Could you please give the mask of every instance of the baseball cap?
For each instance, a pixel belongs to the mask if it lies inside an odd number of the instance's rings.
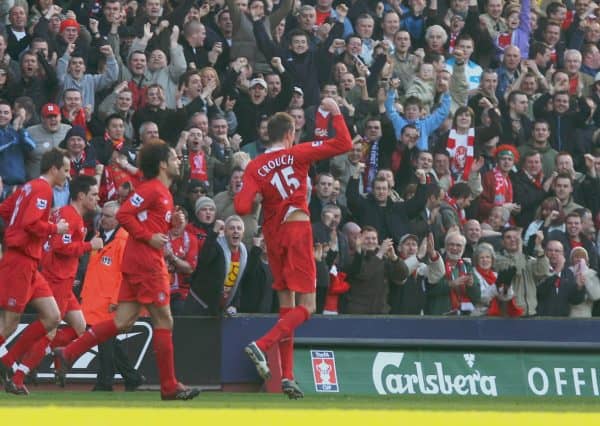
[[[399,244],[403,244],[406,240],[411,239],[415,240],[417,243],[417,245],[419,241],[417,236],[414,234],[406,234],[400,238],[399,243]]]
[[[51,103],[47,103],[42,107],[41,112],[42,117],[47,118],[45,117],[61,115],[60,114],[60,108],[57,104]]]
[[[251,88],[258,84],[259,85],[260,85],[265,89],[267,89],[267,84],[265,80],[261,78],[255,78],[251,80],[249,86]]]

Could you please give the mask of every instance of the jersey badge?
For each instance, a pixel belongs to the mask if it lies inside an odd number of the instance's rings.
[[[37,198],[36,203],[36,207],[41,210],[45,210],[46,209],[48,204],[47,200],[41,198]]]
[[[135,193],[131,198],[131,204],[136,207],[140,207],[144,201],[144,197],[143,199],[139,194]]]

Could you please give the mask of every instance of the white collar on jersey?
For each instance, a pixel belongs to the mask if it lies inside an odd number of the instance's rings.
[[[284,146],[280,144],[275,144],[277,145],[274,145],[265,150],[265,153],[275,152],[280,150],[284,150],[285,148]]]

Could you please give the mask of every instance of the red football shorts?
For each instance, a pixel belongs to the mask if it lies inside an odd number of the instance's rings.
[[[80,311],[82,310],[80,305],[72,290],[72,279],[67,281],[56,281],[58,282],[49,281],[49,285],[52,291],[60,312],[61,318],[62,320],[67,312],[74,311]]]
[[[29,302],[34,299],[53,296],[52,292],[46,280],[38,270],[38,261],[22,254],[20,252],[8,249],[0,261],[0,308],[11,312],[22,313]]]
[[[274,278],[273,287],[277,291],[286,289],[301,293],[314,293],[316,289],[316,270],[313,250],[312,225],[306,221],[283,222],[274,232],[265,232],[269,265]]]
[[[123,273],[123,277],[118,298],[119,302],[137,302],[144,305],[152,304],[156,306],[164,306],[170,304],[170,280],[167,271],[144,276],[128,274]]]

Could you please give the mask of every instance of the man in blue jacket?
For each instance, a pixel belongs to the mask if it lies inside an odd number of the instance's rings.
[[[11,193],[15,186],[25,183],[26,178],[25,158],[34,149],[36,145],[27,132],[23,127],[25,119],[25,110],[19,109],[14,120],[10,103],[0,99],[0,176],[4,184],[4,188],[1,199],[7,194]]]
[[[408,124],[414,124],[419,131],[420,137],[417,143],[418,150],[428,150],[428,138],[444,121],[447,118],[450,111],[451,99],[447,86],[440,86],[438,83],[438,91],[442,92],[440,105],[430,114],[421,119],[421,103],[419,99],[415,97],[410,97],[405,100],[403,107],[404,111],[404,115],[399,114],[396,109],[395,104],[397,93],[397,89],[400,83],[400,79],[392,79],[385,104],[386,114],[392,123],[395,131],[396,139],[400,139],[402,129]]]

